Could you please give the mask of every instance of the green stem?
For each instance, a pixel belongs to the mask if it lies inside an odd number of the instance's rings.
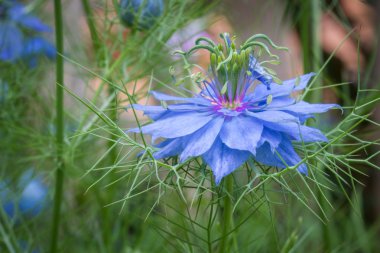
[[[93,45],[93,48],[96,53],[97,57],[98,55],[101,43],[95,26],[94,23],[94,17],[92,12],[91,7],[88,1],[89,0],[82,0],[82,4],[84,11],[86,15],[86,19],[89,29]]]
[[[109,116],[112,121],[116,124],[117,120],[118,112],[117,114],[118,102],[117,91],[114,87],[110,86],[108,91],[110,96],[114,95],[113,96],[113,98],[109,108],[110,110],[110,114]],[[114,130],[110,134],[110,139],[108,145],[111,150],[110,151],[110,160],[112,164],[116,163],[117,157],[117,148],[115,145],[118,139],[117,134]]]
[[[321,66],[323,56],[322,54],[322,50],[320,44],[319,32],[320,28],[321,18],[321,4],[319,0],[315,0],[311,1],[311,21],[310,23],[311,27],[312,49],[312,54],[314,58],[313,60],[312,67],[311,71],[318,72]],[[322,98],[322,91],[321,89],[317,89],[312,93],[312,97],[310,98],[310,102],[315,103],[321,102]],[[320,73],[319,78],[320,81],[322,76],[322,75]],[[318,87],[318,85],[317,85],[313,87]],[[317,82],[316,84],[320,83],[321,82]]]
[[[105,63],[105,55],[103,49],[101,45],[101,41],[94,22],[94,16],[90,5],[88,0],[82,0],[82,5],[85,12],[86,16],[87,23],[90,31],[92,42],[93,47],[96,57],[98,67],[104,67]],[[99,191],[97,194],[98,198],[97,197],[98,201],[102,207],[100,212],[102,219],[101,225],[102,229],[102,234],[104,245],[107,251],[111,251],[112,243],[112,234],[110,231],[110,220],[112,220],[110,216],[110,210],[104,207],[106,201]],[[117,89],[109,85],[108,91],[109,95],[113,97],[111,102],[108,108],[110,112],[109,116],[112,121],[116,123],[117,119],[117,108],[118,104],[117,97]],[[116,163],[118,152],[117,154],[117,149],[115,146],[115,142],[117,142],[117,136],[114,130],[110,134],[110,139],[107,144],[110,150],[109,155],[109,159],[112,164]],[[110,74],[105,77],[109,80]],[[102,90],[102,88],[99,88],[98,91]],[[113,181],[112,177],[109,181]]]
[[[229,231],[232,225],[232,211],[233,205],[232,201],[233,183],[233,177],[234,176],[230,175],[225,178],[225,191],[226,195],[224,197],[223,214],[221,218],[222,230],[222,235],[219,250],[220,253],[229,252],[230,244]]]
[[[319,34],[321,14],[321,5],[320,1],[316,0],[302,2],[301,10],[302,16],[300,24],[300,34],[302,47],[303,59],[304,72],[318,72],[321,66],[323,56],[319,41]],[[321,89],[316,89],[308,98],[309,101],[315,103],[320,102],[322,97]],[[321,79],[321,73],[318,78]],[[313,88],[317,87],[317,83]]]
[[[53,253],[57,252],[60,217],[60,212],[63,195],[64,169],[63,149],[64,139],[64,87],[63,89],[64,81],[63,50],[63,30],[62,7],[61,0],[54,0],[55,28],[57,54],[56,59],[56,157],[57,165],[56,176],[55,191],[52,227],[51,248],[51,252]]]

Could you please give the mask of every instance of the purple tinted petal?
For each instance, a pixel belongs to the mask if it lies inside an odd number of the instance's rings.
[[[293,115],[289,114],[285,112],[279,111],[265,111],[255,112],[245,111],[246,115],[253,117],[262,121],[278,123],[290,122],[289,123],[293,122],[298,122],[298,118]]]
[[[328,140],[323,134],[320,130],[295,123],[290,122],[286,123],[269,123],[269,122],[264,124],[264,126],[273,130],[279,131],[289,135],[290,136],[295,140],[297,141],[304,142],[328,142]]]
[[[231,149],[224,145],[218,137],[215,142],[212,146],[209,151],[202,156],[206,162],[212,170],[215,177],[216,184],[219,184],[222,178],[226,176],[242,165],[246,161],[250,155],[250,153],[246,151],[242,151]]]
[[[257,149],[257,153],[255,159],[259,162],[268,166],[272,166],[282,168],[284,168],[298,164],[302,160],[299,156],[295,151],[290,141],[285,139],[284,138],[280,145],[276,150],[276,153],[272,153],[270,145],[266,143],[264,145]],[[307,174],[307,168],[306,164],[302,164],[297,168],[300,173]]]
[[[177,155],[182,151],[183,147],[183,138],[175,138],[177,139],[172,139],[166,140],[157,145],[163,147],[158,151],[153,154],[153,157],[156,159],[161,159]]]
[[[24,6],[20,4],[14,4],[8,11],[10,17],[13,21],[18,23],[26,28],[31,29],[37,32],[50,32],[51,28],[43,23],[41,20],[34,16],[27,13]]]
[[[12,62],[16,60],[20,57],[21,57],[23,46],[23,36],[21,32],[16,25],[7,22],[1,23],[0,21],[0,60],[4,61],[8,61]]]
[[[279,108],[279,110],[286,111],[288,111],[301,114],[306,114],[323,113],[333,108],[341,108],[339,105],[335,104],[310,104],[306,102],[302,101],[301,100],[300,102],[290,105]]]
[[[209,108],[210,107],[197,104],[187,103],[185,104],[176,104],[168,105],[168,109],[172,110],[173,111],[188,111],[205,110],[209,110]]]
[[[29,65],[32,67],[36,65],[37,65],[37,61],[39,56],[44,55],[50,59],[54,59],[56,55],[56,50],[54,46],[49,42],[43,38],[41,37],[34,37],[30,38],[24,42],[23,57],[24,58],[28,60],[29,60]]]
[[[198,104],[209,106],[211,105],[210,101],[206,99],[200,97],[192,98],[180,97],[169,95],[154,91],[149,92],[158,100],[163,101],[184,101],[189,103]]]
[[[224,118],[218,117],[211,121],[202,128],[193,134],[192,133],[186,141],[186,146],[183,151],[180,158],[181,162],[182,162],[191,157],[199,156],[208,151],[214,142],[220,131],[223,125]]]
[[[328,142],[328,140],[324,134],[318,129],[302,125],[300,126],[297,134],[293,134],[293,137],[296,138],[297,141],[310,142]]]
[[[259,84],[249,98],[250,100],[257,101],[261,100],[265,98],[269,95],[271,95],[274,97],[290,95],[293,91],[303,90],[307,85],[310,80],[315,74],[316,73],[309,73],[296,78],[285,81],[281,84],[272,83],[270,86],[271,88],[272,89],[268,90],[266,85],[262,84]]]
[[[267,90],[269,90],[271,88],[271,84],[273,81],[273,80],[272,76],[268,74],[265,70],[260,64],[255,57],[251,54],[249,58],[249,71],[250,71],[252,75],[251,76],[252,79],[256,79],[260,81],[263,85],[265,85]]]
[[[45,24],[39,19],[38,18],[31,15],[23,15],[22,18],[19,19],[18,22],[20,24],[26,28],[33,30],[37,32],[51,32],[52,30],[49,26]]]
[[[136,110],[143,111],[145,115],[154,120],[157,120],[165,114],[168,110],[164,108],[161,106],[145,106],[137,104],[134,104],[133,107]],[[128,107],[127,109],[129,109]]]
[[[277,147],[278,147],[281,142],[282,138],[282,134],[280,132],[271,130],[272,129],[264,128],[262,134],[261,138],[257,146],[259,147],[266,143],[268,143],[270,146],[272,152],[272,154]]]
[[[285,112],[279,111],[265,111],[261,112],[246,112],[247,115],[252,116],[262,121],[264,126],[265,127],[288,134],[296,140],[306,142],[312,142],[316,141],[327,142],[327,138],[323,135],[321,131],[317,129],[301,125],[300,120],[295,116]]]
[[[220,134],[220,137],[223,143],[227,145],[229,148],[248,151],[255,155],[257,145],[261,137],[262,132],[263,128],[263,124],[253,118],[243,116],[237,117],[231,117],[226,119]]]
[[[290,95],[286,95],[284,96],[274,97],[270,104],[265,107],[266,110],[273,110],[281,108],[287,106],[292,105],[296,103],[296,100],[292,97],[288,96]]]
[[[155,138],[159,137],[168,138],[175,138],[187,135],[193,133],[205,125],[213,119],[213,116],[206,113],[190,112],[176,113],[172,112],[166,114],[165,117],[161,118],[155,122],[142,127],[141,130],[144,134],[151,134]],[[138,128],[128,130],[131,132],[139,132]]]

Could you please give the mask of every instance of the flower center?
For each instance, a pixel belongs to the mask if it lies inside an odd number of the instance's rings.
[[[223,107],[230,110],[237,110],[242,107],[242,103],[239,101],[232,101],[234,102],[227,101],[229,102],[224,102],[222,103],[222,107]]]

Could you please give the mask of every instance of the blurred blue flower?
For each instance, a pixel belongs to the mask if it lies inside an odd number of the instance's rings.
[[[2,0],[0,3],[0,61],[8,62],[12,63],[20,59],[25,59],[29,60],[28,64],[32,67],[36,65],[36,55],[45,55],[50,58],[55,58],[55,48],[51,43],[41,37],[31,37],[30,33],[50,32],[51,28],[43,23],[36,17],[28,13],[25,7],[21,4],[14,0]]]
[[[258,67],[257,60],[251,55],[248,67],[243,67],[236,75],[225,81],[214,68],[211,77],[201,83],[201,92],[193,97],[189,98],[172,96],[156,92],[152,92],[155,98],[161,101],[179,101],[180,103],[167,105],[167,107],[133,105],[134,109],[141,110],[155,122],[141,127],[142,133],[152,135],[153,139],[162,138],[166,139],[156,146],[161,149],[153,154],[158,159],[179,155],[181,163],[189,158],[201,156],[212,169],[217,184],[226,176],[242,165],[249,157],[253,157],[256,161],[265,165],[281,168],[295,165],[302,160],[293,148],[292,141],[299,142],[328,142],[327,138],[317,129],[303,125],[307,118],[313,117],[313,114],[325,112],[332,108],[340,108],[335,104],[310,104],[303,101],[299,101],[291,96],[293,92],[304,90],[314,73],[307,74],[290,80],[284,81],[281,85],[271,82],[268,90],[269,76]],[[297,167],[299,172],[307,174],[307,164],[302,164]],[[133,132],[140,132],[139,128],[129,130]]]
[[[146,30],[152,27],[156,22],[158,18],[162,15],[164,7],[163,0],[120,0],[120,16],[123,23],[127,26],[131,28],[135,26],[140,30]]]
[[[43,209],[46,203],[48,190],[46,186],[43,182],[41,175],[33,175],[33,170],[28,170],[21,177],[18,185],[20,189],[23,189],[20,196],[18,206],[20,212],[24,214],[29,214],[27,215],[35,216],[39,214]]]
[[[15,212],[15,208],[14,204],[12,200],[13,196],[12,191],[9,190],[8,184],[3,181],[0,181],[0,198],[2,207],[5,212],[9,217],[13,217]]]
[[[8,83],[0,79],[0,104],[5,102],[8,96],[9,92],[9,87]]]
[[[17,185],[17,193],[13,192],[10,188],[8,183],[4,182],[5,181],[0,182],[0,197],[3,208],[10,218],[14,218],[16,213],[30,217],[36,216],[42,211],[46,204],[47,198],[47,194],[48,190],[46,185],[44,184],[40,175],[33,175],[33,171],[31,169],[23,173]]]

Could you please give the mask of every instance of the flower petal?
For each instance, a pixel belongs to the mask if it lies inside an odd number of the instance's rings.
[[[279,110],[284,111],[289,111],[294,113],[305,114],[323,113],[333,108],[341,108],[339,105],[335,104],[312,104],[302,101],[300,101],[300,102],[286,106],[279,108]]]
[[[146,115],[150,118],[154,120],[157,120],[165,114],[168,110],[164,108],[161,106],[145,106],[137,104],[133,104],[132,106],[128,106],[126,109],[133,107],[134,111],[135,110],[143,111],[145,116]]]
[[[270,123],[263,125],[273,130],[279,131],[287,134],[293,138],[295,140],[301,142],[328,142],[328,140],[325,136],[320,130],[295,123],[287,123],[283,124],[277,123],[278,124]]]
[[[298,118],[293,115],[289,114],[285,112],[279,111],[264,111],[254,112],[246,111],[246,115],[253,117],[262,121],[277,123],[282,123],[286,122],[291,123],[293,122],[294,123],[298,122]]]
[[[173,111],[194,111],[205,110],[209,110],[209,109],[208,105],[207,107],[202,105],[190,103],[186,103],[182,104],[176,104],[168,105],[168,109],[172,110]]]
[[[264,126],[265,127],[288,134],[296,140],[306,142],[327,142],[328,140],[323,134],[320,130],[302,125],[299,119],[295,116],[285,112],[279,111],[263,111],[261,112],[246,112],[247,115],[252,116],[262,121]]]
[[[201,97],[189,98],[184,97],[180,97],[169,95],[162,93],[154,91],[150,91],[150,92],[157,100],[164,101],[183,101],[195,104],[199,104],[209,106],[211,105],[210,101]]]
[[[250,95],[249,99],[253,101],[257,101],[261,100],[265,98],[269,95],[271,95],[274,97],[289,95],[294,91],[302,90],[306,88],[307,85],[310,80],[315,74],[316,73],[309,73],[296,78],[284,81],[281,85],[274,83],[273,82],[270,86],[271,90],[268,90],[266,85],[262,84],[260,84],[255,88],[254,92]]]
[[[23,45],[22,40],[23,42],[23,36],[21,32],[15,24],[7,22],[0,22],[0,60],[4,61],[8,61],[12,62],[18,59],[22,54]]]
[[[26,28],[31,29],[37,32],[50,32],[51,28],[43,23],[41,20],[36,17],[32,15],[28,14],[26,9],[23,5],[17,3],[13,4],[12,5],[12,6],[8,11],[10,17],[13,21],[18,23]]]
[[[263,130],[260,141],[259,142],[257,145],[257,147],[259,147],[266,143],[268,143],[270,146],[272,153],[274,153],[274,150],[278,147],[282,140],[282,138],[283,138],[281,133],[277,131],[274,131],[268,128],[263,128]]]
[[[163,148],[153,154],[153,157],[158,160],[159,159],[161,159],[173,156],[180,154],[180,153],[183,148],[183,138],[178,138],[174,139],[169,139],[162,142],[157,145]]]
[[[253,118],[248,117],[244,116],[240,116],[236,117],[231,117],[226,119],[220,134],[220,137],[223,143],[227,145],[229,148],[234,149],[249,151],[253,154],[255,154],[257,145],[261,137],[262,132],[263,128],[263,124]]]
[[[195,133],[190,135],[186,142],[186,146],[180,156],[180,161],[182,162],[191,157],[199,156],[203,154],[208,151],[213,144],[221,129],[223,125],[224,119],[223,117],[218,117],[211,121]]]
[[[277,151],[274,155],[271,151],[270,145],[266,143],[258,149],[255,157],[256,161],[257,161],[268,166],[273,166],[281,168],[285,168],[289,166],[293,166],[299,163],[301,159],[294,149],[290,141],[285,139],[284,139],[276,150]],[[307,175],[307,168],[306,164],[302,164],[296,169],[300,172]]]
[[[189,112],[183,112],[179,113],[171,112],[165,115],[165,117],[162,117],[158,120],[150,124],[141,127],[141,131],[145,134],[151,134],[155,138],[159,137],[168,138],[175,138],[184,136],[193,133],[211,121],[214,117],[207,113]],[[129,130],[129,132],[140,132],[139,128]]]
[[[202,156],[206,162],[211,168],[215,177],[216,184],[219,184],[222,178],[226,176],[242,165],[246,161],[250,155],[250,153],[246,151],[241,151],[228,148],[218,137],[215,142],[212,146],[209,151]]]

